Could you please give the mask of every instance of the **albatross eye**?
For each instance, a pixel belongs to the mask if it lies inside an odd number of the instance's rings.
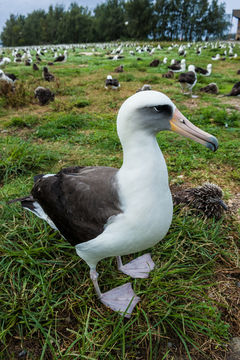
[[[158,113],[165,113],[165,114],[170,116],[171,114],[172,116],[173,111],[172,107],[169,105],[156,105],[158,106],[154,106],[154,110]]]

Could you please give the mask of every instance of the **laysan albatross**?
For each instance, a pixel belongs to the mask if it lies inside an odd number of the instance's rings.
[[[114,78],[113,79],[111,75],[108,75],[105,81],[105,89],[110,90],[108,89],[119,90],[120,86],[121,86],[118,80]]]
[[[185,91],[189,90],[192,98],[195,98],[199,96],[197,96],[192,94],[192,89],[195,85],[197,81],[197,77],[195,71],[195,66],[193,65],[189,65],[188,70],[189,71],[185,73],[181,73],[178,79],[178,80],[180,83],[182,91],[184,94],[188,94],[190,93]]]
[[[63,55],[61,55],[57,56],[54,60],[54,62],[58,62],[63,63],[67,61],[67,50],[65,50]]]
[[[75,167],[63,169],[57,174],[37,175],[31,195],[14,201],[21,201],[22,206],[48,222],[51,227],[59,231],[65,239],[75,246],[77,254],[89,265],[91,278],[98,296],[102,303],[128,317],[140,299],[135,295],[130,282],[104,293],[101,292],[97,281],[98,275],[96,268],[98,262],[102,259],[113,256],[117,257],[118,269],[134,278],[147,278],[148,274],[154,267],[150,254],[145,254],[125,265],[122,264],[121,256],[145,250],[153,246],[165,237],[172,221],[173,209],[172,196],[169,188],[167,167],[156,138],[157,133],[164,130],[172,130],[192,139],[215,151],[218,146],[217,138],[201,130],[186,119],[167,96],[159,92],[150,90],[136,93],[127,99],[120,108],[117,119],[117,130],[123,149],[123,163],[120,169],[99,166]]]
[[[212,71],[212,64],[208,64],[207,67],[207,69],[204,69],[200,67],[196,67],[195,65],[195,70],[198,74],[199,73],[204,76],[210,76]]]

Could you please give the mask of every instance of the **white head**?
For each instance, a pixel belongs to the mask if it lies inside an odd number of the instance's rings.
[[[119,111],[117,121],[117,125],[118,133],[120,140],[127,138],[132,134],[136,132],[144,132],[149,133],[154,135],[161,130],[170,130],[170,125],[169,121],[172,117],[175,107],[171,100],[164,94],[156,91],[148,90],[150,91],[141,91],[133,95],[126,100],[122,105]]]
[[[208,64],[207,66],[207,70],[210,71],[212,68],[212,64]]]
[[[41,86],[39,86],[33,91],[36,92],[39,90],[45,90],[47,89]]]
[[[144,84],[141,89],[143,91],[147,91],[151,90],[151,85],[147,84]]]
[[[193,65],[189,65],[188,67],[188,71],[191,71],[195,72],[195,66]]]
[[[192,139],[204,145],[214,151],[217,149],[218,145],[217,139],[213,136],[201,130],[195,126],[181,113],[167,96],[160,92],[150,90],[148,91],[140,91],[128,98],[122,105],[119,111],[117,119],[117,129],[119,137],[123,146],[134,138],[135,142],[140,138],[144,138],[155,137],[158,132],[165,130],[172,130]]]
[[[112,76],[111,75],[107,75],[107,80],[112,80]]]
[[[186,67],[186,63],[185,59],[182,59],[181,62],[180,67],[181,65],[181,71],[185,71]]]

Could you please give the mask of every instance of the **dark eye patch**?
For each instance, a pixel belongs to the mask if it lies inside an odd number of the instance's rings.
[[[167,115],[171,116],[173,111],[172,107],[169,105],[158,105],[154,107],[154,110],[159,113],[163,113]]]
[[[154,110],[160,113],[161,111],[161,113],[163,112],[167,112],[171,113],[172,111],[172,107],[169,105],[156,105],[158,106],[154,106]]]

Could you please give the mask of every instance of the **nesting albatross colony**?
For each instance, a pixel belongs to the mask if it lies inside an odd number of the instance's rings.
[[[119,43],[59,45],[15,48],[1,48],[0,53],[0,147],[0,232],[1,236],[0,353],[3,359],[197,359],[227,359],[233,350],[232,339],[240,337],[239,280],[240,190],[240,92],[240,44],[235,42],[169,43],[168,42]],[[209,91],[210,84],[215,84],[214,91]]]

